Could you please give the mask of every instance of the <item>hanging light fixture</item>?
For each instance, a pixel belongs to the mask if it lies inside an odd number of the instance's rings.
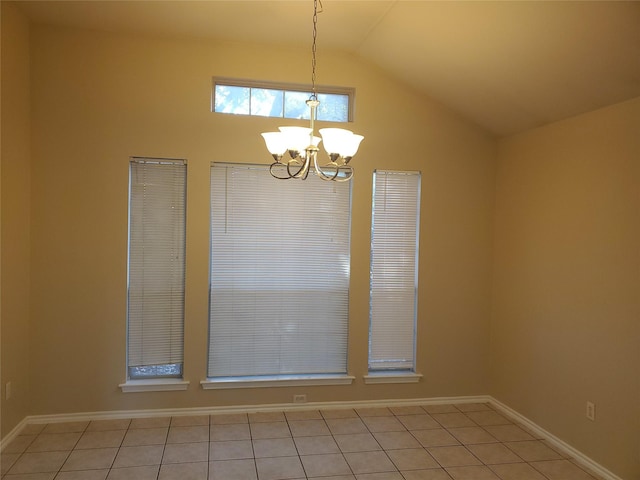
[[[270,174],[277,179],[285,179],[298,178],[303,180],[307,178],[312,164],[317,175],[322,179],[328,181],[349,181],[353,175],[353,167],[348,164],[357,151],[360,143],[364,137],[353,133],[349,130],[337,128],[324,128],[319,130],[321,137],[314,136],[314,126],[317,108],[319,104],[316,88],[316,48],[317,26],[317,4],[318,0],[314,0],[313,24],[312,63],[312,94],[306,102],[310,109],[310,128],[297,126],[279,127],[279,132],[267,132],[262,134],[268,150],[274,158],[274,162],[270,165]],[[330,160],[321,167],[318,163],[319,145],[321,140]],[[290,159],[283,158],[287,152]]]

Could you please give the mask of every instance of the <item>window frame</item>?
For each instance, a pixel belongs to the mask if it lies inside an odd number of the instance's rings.
[[[365,377],[365,383],[409,383],[419,381],[421,375],[416,373],[417,318],[418,304],[418,283],[420,219],[421,187],[421,171],[374,170],[372,186],[372,200],[370,270],[369,320],[368,353],[368,373]],[[409,175],[416,176],[417,180],[416,189],[410,193],[409,199],[415,200],[415,224],[414,228],[401,227],[403,231],[411,230],[415,232],[413,252],[414,257],[413,264],[413,293],[411,326],[412,332],[412,347],[411,366],[396,366],[372,368],[372,355],[374,328],[374,301],[375,285],[374,268],[378,265],[384,267],[375,259],[376,247],[376,186],[380,174],[389,175]],[[394,315],[401,313],[396,308]],[[399,219],[399,215],[394,215],[394,219]],[[391,232],[391,236],[399,234]],[[401,363],[399,359],[395,362]],[[384,250],[384,245],[380,246]]]
[[[336,317],[339,319],[338,323],[330,325],[341,325],[343,329],[341,338],[344,351],[342,356],[326,363],[324,371],[303,371],[298,367],[293,367],[299,371],[280,371],[265,374],[262,370],[264,366],[251,372],[240,374],[230,373],[215,369],[211,355],[215,344],[212,335],[216,335],[213,326],[215,320],[213,311],[214,299],[214,271],[215,267],[214,252],[215,246],[214,229],[216,224],[223,225],[222,229],[226,232],[227,228],[238,228],[238,232],[242,230],[242,226],[252,224],[243,219],[243,223],[235,227],[234,224],[227,220],[232,213],[223,213],[224,220],[223,223],[214,221],[214,215],[220,215],[220,213],[214,213],[214,196],[216,193],[214,185],[214,169],[222,167],[232,167],[224,171],[224,175],[233,174],[233,169],[243,170],[258,169],[264,177],[259,178],[257,182],[273,182],[274,190],[282,191],[282,184],[270,177],[269,171],[267,165],[257,165],[244,163],[212,162],[211,169],[211,190],[210,195],[211,205],[210,246],[209,273],[209,292],[208,339],[207,346],[208,350],[207,361],[207,379],[201,382],[203,389],[237,388],[282,386],[291,385],[330,385],[351,384],[354,378],[348,375],[348,346],[349,324],[349,307],[350,264],[351,226],[351,206],[352,188],[350,183],[340,184],[329,184],[314,176],[312,181],[317,181],[318,188],[338,188],[349,189],[342,192],[342,195],[347,195],[349,199],[348,212],[346,219],[346,231],[337,234],[346,240],[346,246],[344,254],[347,259],[347,263],[346,280],[339,280],[345,282],[347,290],[345,299],[346,305],[343,312],[344,318]],[[227,178],[218,177],[215,181],[217,183],[221,183],[224,193],[218,195],[225,195],[222,200],[217,200],[218,206],[222,206],[225,210],[228,208],[234,208],[227,197],[228,192],[231,184]],[[286,321],[296,317],[300,313],[293,312],[281,311],[277,319],[277,323],[281,325],[287,325]],[[269,275],[269,282],[278,287],[283,284],[288,285],[287,281],[277,280],[283,277],[273,277]],[[242,281],[242,277],[237,278],[232,285],[237,285],[239,296],[245,292]],[[249,203],[256,200],[245,193],[237,193],[237,196],[245,199],[249,198]],[[326,231],[332,235],[336,234],[333,225],[326,225]],[[301,270],[295,270],[290,281],[299,282],[297,276]],[[234,264],[224,267],[228,271],[235,272],[239,272]],[[306,334],[305,323],[296,325],[296,329],[300,329],[303,334]],[[258,310],[261,316],[268,315],[267,312],[273,312],[262,307]],[[272,198],[271,193],[265,193],[274,204],[280,205],[281,203]],[[272,244],[265,240],[266,236],[260,235],[257,239],[263,239],[270,250]],[[299,185],[308,188],[308,181],[303,184],[299,182],[291,183],[291,186]],[[246,206],[239,205],[242,212],[250,211],[253,209]],[[331,365],[335,366],[341,364],[340,370],[331,370],[327,366]],[[279,352],[288,352],[288,350],[282,350],[278,347],[280,350],[276,350],[275,355],[279,359]],[[303,365],[309,362],[309,358],[302,358],[300,362]],[[229,239],[233,242],[229,245],[239,245],[238,239]],[[345,267],[337,265],[336,269],[344,272]],[[281,238],[285,238],[286,233],[278,232]],[[242,307],[252,303],[246,302],[241,303]],[[246,262],[246,257],[241,255],[242,262]],[[285,363],[285,369],[289,368],[291,364]],[[248,365],[251,365],[252,360],[247,358]],[[218,333],[224,334],[225,330],[218,330]],[[319,294],[315,290],[313,296],[315,297]],[[243,324],[248,329],[246,319]],[[280,337],[281,342],[288,337]],[[279,261],[275,260],[277,265],[282,265]],[[260,290],[255,294],[259,298]],[[334,345],[327,341],[325,345]],[[262,358],[258,352],[256,358]],[[238,341],[242,342],[242,336],[240,336]],[[308,286],[305,282],[299,285]],[[334,285],[332,280],[328,285]],[[282,335],[285,333],[281,332],[276,335]],[[258,287],[264,283],[257,283]],[[267,209],[273,209],[269,205]],[[296,238],[294,234],[290,238]],[[253,262],[249,264],[256,266]],[[308,267],[312,268],[313,263]],[[300,204],[297,208],[302,208]],[[320,262],[316,260],[316,265]],[[285,286],[285,291],[289,288]],[[285,300],[285,304],[290,303]],[[255,215],[252,211],[251,215]]]
[[[185,314],[186,230],[187,195],[187,161],[183,159],[140,157],[129,157],[128,220],[127,275],[127,315],[126,382],[120,385],[124,392],[152,390],[184,390],[188,384],[184,379],[184,336]],[[131,341],[141,342],[139,347],[144,350],[145,340],[143,334],[134,334],[136,338],[132,337],[132,315],[136,316],[132,310],[132,275],[132,262],[137,263],[141,261],[140,257],[133,259],[134,249],[138,254],[145,249],[145,244],[139,242],[136,248],[133,237],[142,234],[144,227],[140,224],[133,226],[134,218],[133,210],[138,209],[147,216],[156,209],[145,212],[145,203],[136,203],[144,200],[145,193],[134,195],[134,170],[142,165],[162,165],[182,167],[181,171],[167,172],[164,185],[170,185],[170,194],[181,196],[176,204],[173,199],[167,201],[173,210],[174,204],[180,206],[179,223],[172,231],[173,240],[168,252],[179,248],[181,264],[177,268],[169,267],[171,271],[181,277],[178,283],[167,282],[166,287],[173,289],[179,287],[178,295],[181,296],[178,315],[180,323],[180,333],[176,336],[170,323],[164,347],[171,351],[176,340],[181,343],[179,351],[179,362],[174,361],[149,365],[131,365]],[[167,366],[179,369],[178,373],[154,375],[132,375],[132,369],[139,368],[156,369]],[[158,227],[152,227],[150,234],[158,235]],[[170,322],[174,321],[175,311],[168,316]],[[144,289],[146,284],[143,278],[139,286]],[[166,353],[173,361],[177,358],[171,353]],[[143,305],[144,299],[142,296],[138,301],[139,305]],[[161,226],[159,231],[167,233]],[[144,315],[138,312],[137,316]],[[144,218],[139,219],[144,223]],[[144,322],[143,316],[140,321]]]
[[[211,112],[220,114],[229,115],[228,113],[220,112],[215,112],[215,93],[217,85],[251,88],[277,90],[285,92],[301,92],[308,93],[312,91],[311,85],[305,84],[245,79],[227,77],[215,76],[212,77]],[[320,85],[316,87],[317,95],[328,94],[346,95],[348,98],[348,107],[347,109],[348,117],[346,122],[339,121],[317,120],[330,123],[351,123],[354,121],[355,105],[355,95],[356,91],[354,87],[347,87]],[[284,111],[282,116],[275,117],[246,114],[241,115],[246,116],[268,118],[280,118],[290,120],[295,120],[284,116]]]

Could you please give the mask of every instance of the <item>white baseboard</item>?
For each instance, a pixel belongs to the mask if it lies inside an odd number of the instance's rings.
[[[624,480],[619,477],[568,444],[501,402],[489,395],[444,397],[409,399],[396,399],[338,402],[311,402],[299,404],[286,403],[282,404],[254,405],[168,409],[113,411],[91,412],[50,415],[41,415],[29,416],[24,419],[4,438],[0,442],[0,451],[14,439],[26,425],[99,420],[130,418],[142,418],[156,416],[180,416],[265,412],[274,411],[293,411],[321,409],[325,410],[332,409],[426,405],[482,403],[488,403],[505,415],[548,442],[561,453],[573,459],[577,464],[605,480]]]

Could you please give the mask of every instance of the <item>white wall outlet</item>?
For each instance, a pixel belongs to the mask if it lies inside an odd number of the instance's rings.
[[[587,401],[586,406],[586,416],[589,420],[594,421],[595,421],[595,405],[593,402]]]
[[[293,396],[293,403],[305,403],[307,402],[307,398],[306,394],[298,394]]]
[[[12,386],[11,382],[7,382],[5,388],[5,399],[8,400],[11,398],[13,392],[12,391]]]

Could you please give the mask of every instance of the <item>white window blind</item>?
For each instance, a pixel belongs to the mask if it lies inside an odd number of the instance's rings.
[[[185,249],[185,215],[186,163],[182,160],[132,158],[130,165],[128,294],[128,374],[130,379],[182,376],[183,352]]]
[[[312,174],[306,181],[279,181],[270,176],[267,166],[216,164],[211,168],[211,270],[209,350],[208,373],[209,378],[328,374],[346,374],[350,259],[350,183],[324,182]]]
[[[417,298],[417,282],[420,188],[420,172],[378,171],[374,171],[371,242],[370,301],[369,371],[402,370],[414,370]]]

